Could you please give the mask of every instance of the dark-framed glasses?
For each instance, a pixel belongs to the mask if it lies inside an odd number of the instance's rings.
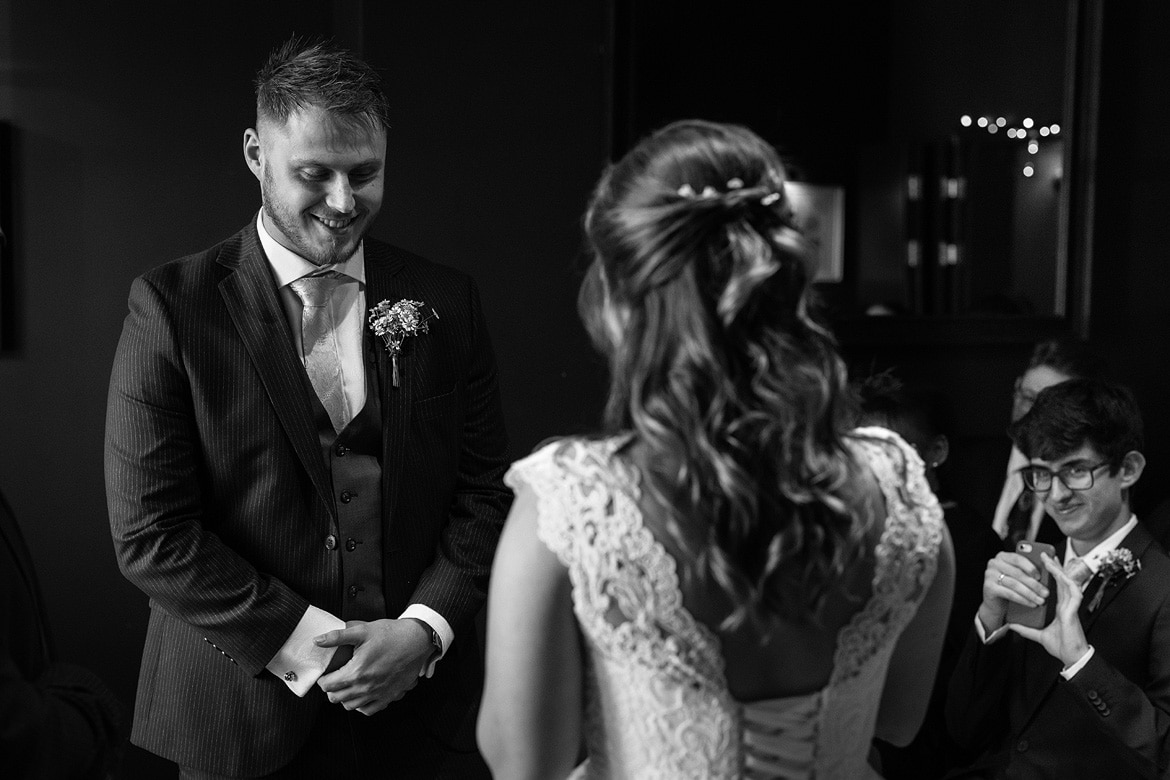
[[[1082,465],[1078,464],[1067,466],[1056,471],[1040,466],[1025,466],[1018,471],[1026,487],[1034,492],[1046,492],[1052,488],[1054,478],[1058,478],[1068,490],[1087,490],[1093,486],[1095,472],[1109,465],[1107,461],[1094,465]]]

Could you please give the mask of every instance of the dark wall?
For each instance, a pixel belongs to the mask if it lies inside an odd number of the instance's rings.
[[[1170,289],[1170,263],[1166,260],[1170,239],[1170,143],[1166,134],[1170,121],[1170,103],[1166,96],[1166,84],[1170,76],[1170,53],[1163,43],[1170,35],[1170,5],[1158,0],[1105,4],[1102,54],[1092,297],[1091,338],[1105,349],[1116,374],[1133,388],[1145,415],[1147,470],[1138,488],[1138,512],[1170,495],[1170,350],[1170,317],[1167,294]]]
[[[605,2],[551,10],[538,3],[476,3],[246,2],[66,4],[0,1],[0,119],[14,126],[13,220],[7,225],[15,262],[17,350],[0,355],[0,408],[6,410],[0,458],[0,484],[24,528],[41,577],[61,656],[93,667],[129,704],[134,693],[147,611],[146,598],[123,580],[116,567],[108,530],[102,471],[102,444],[108,376],[133,277],[159,263],[204,248],[244,226],[259,206],[258,186],[242,160],[242,133],[254,120],[250,79],[268,51],[291,33],[335,35],[386,69],[395,125],[390,137],[387,196],[375,234],[473,274],[478,279],[499,357],[505,409],[516,456],[549,435],[591,426],[600,406],[601,371],[577,325],[574,304],[580,213],[609,148],[604,96]],[[159,766],[135,751],[125,777],[153,777]]]

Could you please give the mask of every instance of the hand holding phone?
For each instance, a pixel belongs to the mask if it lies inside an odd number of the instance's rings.
[[[1016,552],[1029,560],[1037,569],[1039,582],[1050,591],[1043,605],[1027,606],[1009,600],[1004,621],[1041,629],[1048,625],[1055,618],[1056,592],[1051,576],[1040,557],[1042,552],[1056,559],[1055,548],[1049,544],[1037,542],[1021,541],[1017,544]]]

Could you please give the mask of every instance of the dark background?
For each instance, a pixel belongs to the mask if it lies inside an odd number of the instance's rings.
[[[652,126],[688,115],[747,123],[783,150],[801,176],[846,187],[850,205],[870,150],[933,126],[935,105],[916,100],[937,74],[927,51],[940,42],[980,41],[980,25],[994,23],[999,3],[984,3],[966,26],[938,28],[922,2],[702,4],[651,2],[332,2],[71,3],[0,0],[0,120],[11,126],[8,176],[0,192],[11,196],[6,270],[0,271],[0,325],[7,350],[0,354],[0,485],[18,514],[38,566],[61,656],[90,665],[132,702],[147,610],[145,597],[120,578],[109,538],[101,468],[106,385],[132,278],[150,267],[217,242],[246,224],[259,206],[258,185],[242,163],[242,133],[253,121],[251,77],[267,52],[292,32],[337,36],[385,70],[393,114],[385,202],[375,235],[467,271],[479,280],[499,359],[505,411],[517,458],[547,436],[588,429],[597,418],[604,390],[603,364],[592,354],[575,316],[575,294],[582,257],[579,220],[590,190],[606,160]],[[1170,151],[1167,146],[1170,7],[1159,0],[1138,0],[1108,6],[1103,33],[1089,337],[1136,393],[1147,418],[1149,467],[1137,500],[1139,512],[1165,496],[1170,469],[1166,298],[1170,275],[1163,253],[1170,235]],[[977,511],[998,493],[1012,383],[1036,338],[1068,329],[1063,321],[1036,317],[858,321],[866,242],[856,210],[847,210],[846,281],[824,291],[850,361],[864,368],[897,365],[909,380],[934,384],[950,394],[956,410],[957,455],[948,477],[963,477]],[[1035,44],[1031,68],[1013,69],[1021,84],[1051,78],[1054,54]],[[973,102],[1001,75],[975,67],[963,77]],[[124,776],[153,777],[162,768],[135,750]],[[1063,12],[1030,1],[1037,24],[1064,25]],[[1022,47],[1035,30],[1021,26]]]

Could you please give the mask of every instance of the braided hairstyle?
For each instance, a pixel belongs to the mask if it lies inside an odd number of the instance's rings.
[[[595,345],[608,357],[611,376],[604,423],[608,433],[632,432],[649,494],[665,509],[672,538],[695,559],[694,572],[722,590],[734,605],[723,626],[732,629],[748,620],[765,628],[773,617],[812,618],[857,552],[865,529],[855,522],[844,495],[856,468],[843,443],[849,409],[845,370],[831,334],[813,318],[806,250],[784,193],[785,171],[775,150],[745,127],[692,120],[674,123],[649,136],[602,176],[586,213],[585,230],[595,258],[579,291],[579,311]]]

